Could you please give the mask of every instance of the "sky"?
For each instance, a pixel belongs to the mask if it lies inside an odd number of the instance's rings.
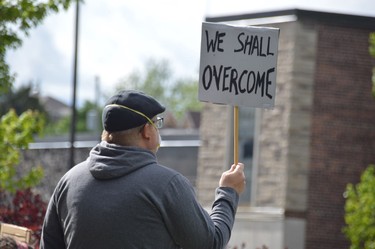
[[[205,17],[209,17],[261,12],[296,8],[310,10],[368,16],[375,17],[375,0],[318,0],[312,1],[302,0],[265,0],[261,1],[247,0],[108,0],[85,0],[80,9],[78,56],[77,103],[81,104],[86,100],[97,101],[96,82],[100,83],[99,91],[104,95],[112,94],[115,86],[132,72],[144,70],[145,63],[152,58],[157,61],[165,60],[169,62],[174,78],[187,78],[198,77],[200,55],[201,27]],[[41,25],[31,31],[28,37],[24,38],[22,47],[8,52],[6,57],[12,72],[17,74],[15,88],[32,82],[37,83],[39,93],[43,96],[51,96],[67,104],[71,104],[73,73],[74,49],[75,5],[67,11],[63,11],[57,14],[50,14]]]

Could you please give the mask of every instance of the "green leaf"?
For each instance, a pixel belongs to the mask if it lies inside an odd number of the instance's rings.
[[[32,28],[33,28],[42,22],[49,12],[58,12],[62,8],[66,10],[70,5],[72,1],[70,0],[49,0],[47,4],[40,1],[30,0],[2,0],[0,3],[0,74],[0,92],[6,92],[11,86],[14,81],[14,74],[10,73],[8,64],[5,61],[5,52],[11,48],[18,48],[21,44],[21,35],[28,35]]]
[[[370,164],[362,174],[359,183],[355,185],[351,184],[347,185],[345,193],[346,200],[345,205],[345,221],[346,225],[342,230],[351,243],[351,248],[363,248],[367,249],[374,248],[375,244],[375,166]]]
[[[16,167],[19,163],[21,159],[21,149],[27,148],[29,143],[33,141],[33,136],[41,132],[44,124],[44,118],[37,111],[27,111],[18,116],[14,110],[10,110],[8,113],[1,117],[0,122],[0,138],[2,142],[0,145],[0,149],[2,152],[0,156],[0,189],[13,193],[20,188],[26,188],[34,186],[39,183],[42,178],[43,174],[41,166],[33,168],[28,172],[21,174],[23,175],[17,174]]]

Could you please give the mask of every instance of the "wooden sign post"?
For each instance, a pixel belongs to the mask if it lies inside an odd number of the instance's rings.
[[[239,131],[238,133],[239,127],[239,108],[238,106],[234,106],[234,111],[233,109],[234,115],[233,119],[234,118],[233,122],[234,126],[234,142],[233,140],[234,152],[233,156],[234,158],[234,164],[237,164],[238,162],[238,150],[239,152],[238,145],[238,137]]]
[[[203,23],[202,28],[201,51],[199,77],[199,100],[202,101],[221,104],[231,104],[234,108],[234,163],[238,164],[238,120],[239,106],[255,107],[260,108],[270,108],[274,107],[275,100],[277,55],[278,49],[279,29],[275,28],[246,26],[232,26],[224,24],[210,23]]]

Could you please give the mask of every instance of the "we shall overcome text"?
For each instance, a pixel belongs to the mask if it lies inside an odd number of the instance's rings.
[[[268,29],[244,27],[235,27],[217,24],[204,23],[202,27],[201,59],[200,70],[200,87],[199,98],[203,101],[208,101],[216,103],[243,104],[256,107],[271,107],[274,103],[277,57],[278,29]]]

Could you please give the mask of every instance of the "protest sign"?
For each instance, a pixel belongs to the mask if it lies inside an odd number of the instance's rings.
[[[210,23],[202,23],[201,52],[199,78],[199,100],[202,101],[223,104],[229,104],[234,106],[234,164],[238,164],[238,123],[239,115],[238,106],[242,106],[266,108],[270,108],[274,107],[276,86],[276,74],[278,47],[279,29],[275,28],[246,26],[232,26],[224,24]]]
[[[230,104],[234,106],[242,106],[266,108],[270,108],[274,107],[275,100],[277,59],[278,47],[279,29],[275,28],[246,26],[232,26],[224,24],[208,23],[202,23],[202,29],[201,50],[199,80],[199,100],[201,101],[224,104]]]

